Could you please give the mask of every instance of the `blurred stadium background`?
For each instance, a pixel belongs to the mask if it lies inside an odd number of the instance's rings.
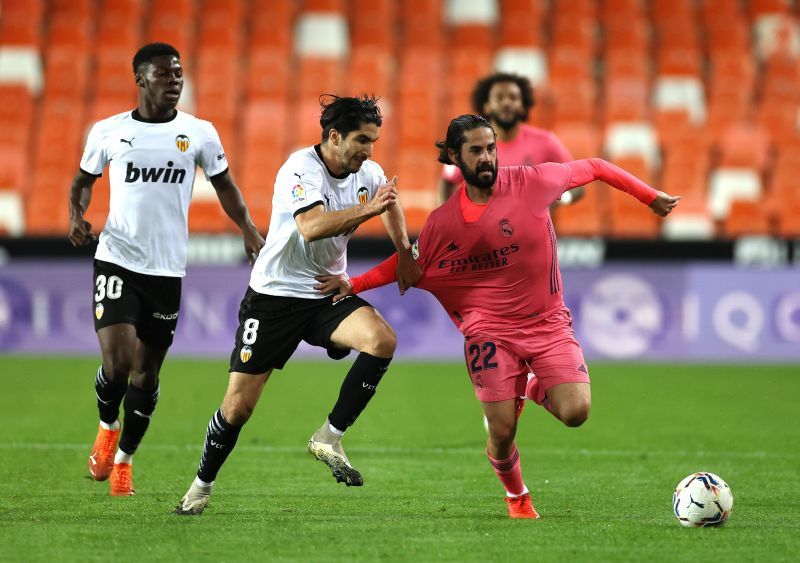
[[[496,68],[529,76],[538,99],[530,122],[555,131],[576,158],[600,155],[683,200],[676,212],[663,222],[624,195],[604,186],[589,186],[585,200],[555,213],[568,302],[576,314],[576,327],[590,357],[709,360],[800,361],[800,214],[798,109],[800,105],[800,30],[796,3],[780,0],[331,0],[1,0],[0,5],[0,335],[0,350],[96,353],[87,294],[91,250],[73,250],[67,244],[67,193],[89,125],[98,119],[134,107],[137,100],[129,61],[140,44],[160,39],[180,49],[187,76],[181,108],[215,123],[258,227],[267,229],[275,171],[292,149],[319,141],[319,94],[379,94],[386,117],[374,157],[389,174],[398,174],[410,231],[417,232],[435,203],[439,168],[433,146],[453,116],[469,111],[469,94],[476,80]],[[190,256],[195,267],[188,275],[176,353],[217,355],[228,351],[235,324],[233,314],[248,277],[235,232],[200,173],[190,213]],[[426,294],[400,301],[388,290],[370,297],[398,327],[405,354],[459,357],[458,336]],[[352,244],[355,273],[389,251],[379,220],[361,226]],[[88,218],[99,233],[108,210],[107,177],[97,183]]]

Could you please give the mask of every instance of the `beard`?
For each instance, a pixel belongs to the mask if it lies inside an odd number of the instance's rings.
[[[480,189],[490,189],[494,187],[497,177],[498,170],[497,167],[497,162],[480,165],[474,172],[461,163],[458,164],[459,168],[463,175],[466,182],[467,183]],[[488,180],[480,176],[480,172],[489,171],[491,172],[491,176]]]
[[[493,112],[486,116],[493,122],[501,129],[508,131],[516,126],[525,119],[525,116],[518,113],[513,116],[510,120],[503,118],[498,112]]]

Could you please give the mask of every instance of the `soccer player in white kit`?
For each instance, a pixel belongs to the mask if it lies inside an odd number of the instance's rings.
[[[370,401],[395,352],[396,336],[386,321],[365,300],[355,296],[333,304],[333,296],[319,293],[315,275],[346,275],[346,243],[361,222],[379,214],[400,256],[397,271],[401,291],[416,282],[422,274],[411,255],[404,217],[397,198],[396,177],[388,182],[380,165],[369,159],[383,120],[374,97],[336,97],[321,106],[322,143],[294,152],[279,170],[276,180],[268,239],[256,262],[239,313],[240,322],[230,365],[229,385],[220,409],[211,416],[197,476],[175,510],[179,514],[201,514],[206,506],[218,472],[235,445],[242,426],[248,420],[273,369],[282,369],[301,341],[325,348],[332,359],[343,359],[353,349],[359,353],[342,384],[339,396],[327,418],[307,443],[310,455],[329,466],[335,479],[351,487],[364,484],[360,473],[352,466],[341,445],[341,438]]]
[[[216,191],[223,209],[242,231],[245,250],[251,264],[264,242],[228,169],[227,159],[213,124],[175,109],[183,88],[183,71],[178,50],[162,42],[145,45],[133,57],[134,80],[139,90],[139,107],[97,122],[90,131],[78,172],[72,182],[69,198],[70,216],[69,240],[76,247],[97,239],[90,224],[83,218],[91,199],[93,184],[108,165],[110,177],[110,208],[104,229],[100,235],[94,263],[94,320],[103,359],[94,383],[101,424],[87,464],[92,478],[100,482],[110,478],[112,496],[134,495],[131,460],[148,427],[159,396],[159,372],[176,329],[181,295],[181,279],[185,274],[188,233],[188,212],[196,168],[199,164]],[[121,432],[118,417],[123,398],[125,415]]]

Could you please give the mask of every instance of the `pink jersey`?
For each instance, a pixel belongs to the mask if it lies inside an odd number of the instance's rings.
[[[477,222],[467,223],[462,214],[459,193],[431,213],[416,243],[423,275],[417,286],[432,293],[440,302],[463,334],[495,333],[538,322],[548,314],[563,308],[562,281],[557,259],[556,238],[548,207],[567,190],[596,179],[602,179],[649,205],[656,196],[656,191],[621,169],[599,159],[589,159],[563,164],[550,163],[531,167],[520,166],[499,168],[497,181],[485,211]]]
[[[497,147],[498,167],[523,165],[528,166],[549,162],[555,162],[559,163],[571,161],[572,157],[568,150],[552,132],[521,123],[518,135],[511,141],[497,141]],[[442,178],[451,183],[460,184],[464,180],[460,170],[455,165],[446,165],[443,169]]]

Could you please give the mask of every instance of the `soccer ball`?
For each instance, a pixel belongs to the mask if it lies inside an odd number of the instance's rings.
[[[722,525],[728,518],[733,508],[733,496],[729,487],[719,476],[708,472],[699,472],[690,475],[683,479],[677,486],[673,495],[673,506],[675,515],[681,524],[688,527],[705,527]]]

